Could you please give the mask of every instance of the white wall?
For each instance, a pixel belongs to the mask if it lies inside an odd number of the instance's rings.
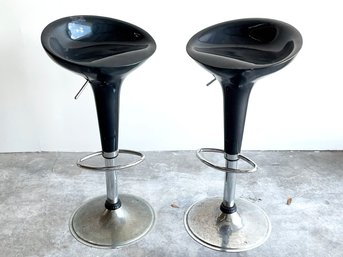
[[[90,86],[78,101],[72,100],[75,94],[84,82],[82,78],[60,67],[49,59],[41,47],[40,34],[43,28],[52,21],[61,17],[78,14],[90,14],[106,16],[124,20],[137,25],[149,32],[157,42],[157,52],[138,69],[129,75],[123,84],[121,97],[120,148],[144,150],[195,149],[199,147],[223,147],[222,106],[221,86],[216,82],[209,87],[204,86],[213,76],[189,58],[185,50],[186,43],[193,34],[206,27],[227,20],[246,17],[264,17],[282,20],[293,25],[302,33],[304,41],[303,49],[291,64],[282,70],[258,81],[251,94],[242,149],[343,149],[343,120],[341,116],[343,109],[343,86],[340,80],[343,36],[342,30],[342,15],[339,1],[277,1],[273,0],[211,1],[192,0],[176,1],[140,0],[114,1],[66,0],[50,1],[0,0],[0,152],[25,151],[92,151],[100,149],[95,107]]]

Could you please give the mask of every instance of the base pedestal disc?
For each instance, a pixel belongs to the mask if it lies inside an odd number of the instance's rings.
[[[119,209],[111,211],[106,209],[104,205],[106,200],[106,196],[101,196],[93,199],[87,202],[76,210],[72,216],[70,222],[70,231],[77,240],[87,245],[100,248],[118,248],[135,242],[141,238],[149,232],[154,224],[155,216],[153,209],[146,201],[138,197],[131,195],[124,194],[119,196],[122,205]]]
[[[201,244],[212,249],[227,252],[237,252],[246,251],[257,247],[264,243],[270,235],[271,229],[271,225],[269,219],[264,211],[259,207],[253,203],[242,199],[238,199],[235,201],[237,208],[237,213],[233,214],[223,214],[219,208],[222,201],[222,198],[211,198],[197,202],[189,208],[185,215],[184,222],[186,229],[192,238]]]

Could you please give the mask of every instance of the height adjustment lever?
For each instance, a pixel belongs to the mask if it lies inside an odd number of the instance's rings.
[[[206,84],[206,86],[208,86],[212,84],[216,79],[215,76],[211,81]]]
[[[86,86],[89,81],[87,78],[86,81],[78,92],[75,96],[74,98],[76,101],[84,90]]]

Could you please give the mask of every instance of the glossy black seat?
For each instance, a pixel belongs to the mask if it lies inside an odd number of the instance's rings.
[[[231,76],[240,75],[247,77],[251,80],[276,71],[288,64],[295,56],[299,51],[302,45],[302,38],[299,32],[295,28],[284,22],[268,19],[241,19],[218,24],[205,29],[194,35],[189,41],[187,45],[187,52],[192,58],[213,72],[221,75],[226,78]]]
[[[254,162],[240,154],[246,115],[250,93],[256,79],[282,69],[293,59],[302,47],[302,36],[295,28],[288,24],[280,21],[269,19],[253,18],[229,21],[209,27],[195,34],[189,41],[186,48],[189,55],[214,76],[220,82],[223,92],[224,118],[224,150],[209,148],[200,149],[197,154],[200,160],[209,166],[226,172],[223,198],[209,198],[194,204],[187,212],[185,218],[185,226],[190,235],[197,241],[210,248],[222,251],[235,252],[248,250],[259,246],[268,238],[270,231],[270,222],[264,211],[254,204],[242,199],[235,199],[236,173],[244,173],[253,172],[258,168]],[[226,161],[226,167],[219,166],[209,161],[202,155],[206,152],[222,153]],[[239,160],[247,162],[253,168],[249,169],[243,169],[238,166]]]
[[[53,60],[62,66],[68,69],[79,73],[89,80],[101,80],[99,73],[104,75],[104,79],[108,80],[108,76],[114,73],[116,75],[122,73],[124,74],[144,61],[152,55],[156,48],[155,42],[149,34],[140,28],[131,24],[118,20],[104,17],[92,16],[74,16],[62,18],[51,23],[42,31],[41,41],[44,48]]]
[[[141,198],[126,194],[118,194],[116,171],[133,166],[141,162],[144,158],[143,154],[130,150],[118,150],[119,132],[119,104],[121,83],[127,74],[151,56],[156,48],[155,41],[147,32],[132,24],[122,21],[110,18],[95,16],[72,16],[57,20],[49,24],[42,32],[41,41],[44,48],[50,57],[58,64],[82,76],[91,84],[95,99],[102,147],[102,151],[92,154],[81,159],[78,163],[80,167],[89,169],[106,171],[107,195],[95,198],[80,207],[74,214],[70,223],[70,229],[75,238],[84,243],[95,247],[116,248],[132,243],[144,236],[152,227],[154,220],[154,213],[150,205]],[[131,154],[141,157],[138,161],[127,164],[117,164],[117,158],[118,154]],[[100,155],[104,157],[105,166],[96,166],[88,164],[87,160]]]

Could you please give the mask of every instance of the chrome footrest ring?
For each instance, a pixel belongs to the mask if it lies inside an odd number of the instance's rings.
[[[198,150],[197,151],[196,156],[197,154],[198,159],[208,166],[222,171],[224,172],[233,173],[252,173],[256,171],[257,170],[257,166],[255,162],[244,156],[240,154],[237,155],[238,159],[243,161],[247,163],[253,167],[250,169],[234,169],[222,166],[219,166],[207,160],[203,157],[201,153],[210,153],[208,152],[225,154],[224,150],[213,148],[202,148]]]
[[[102,155],[103,153],[102,151],[96,152],[88,155],[84,157],[77,161],[77,166],[83,168],[92,170],[105,171],[121,170],[124,169],[134,166],[142,162],[145,158],[145,156],[141,153],[136,151],[130,150],[119,149],[118,152],[120,154],[125,154],[134,155],[140,157],[138,160],[127,164],[110,166],[96,166],[85,164],[84,161],[88,160],[94,157]]]

